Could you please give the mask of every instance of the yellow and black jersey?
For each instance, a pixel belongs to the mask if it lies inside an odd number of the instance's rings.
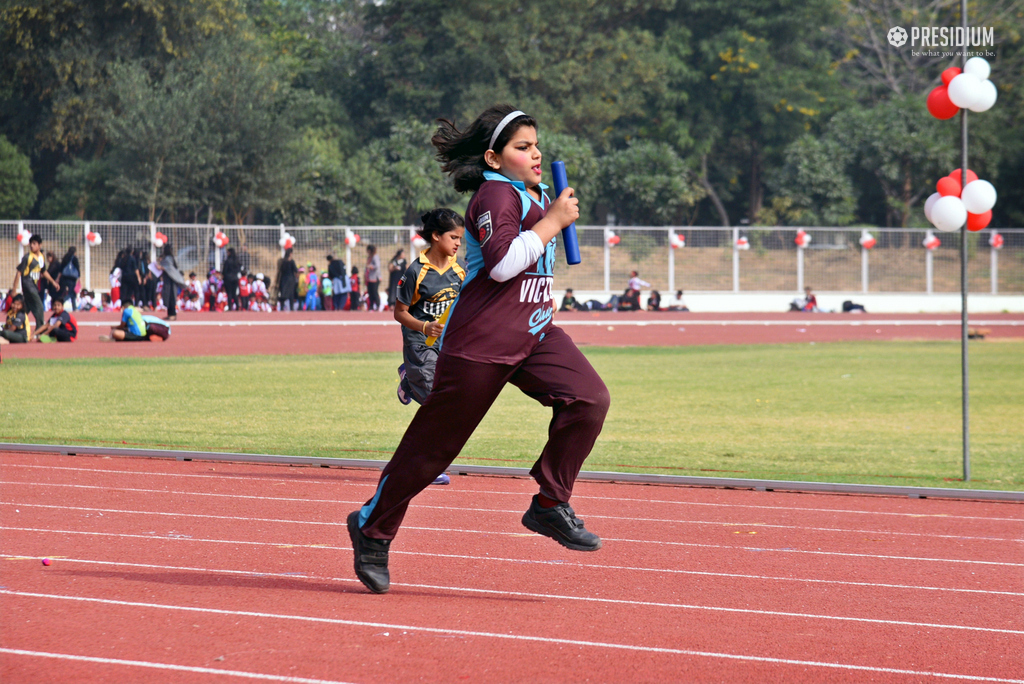
[[[437,268],[428,261],[422,252],[411,264],[399,281],[397,295],[398,301],[409,306],[409,313],[416,319],[422,321],[432,321],[439,318],[458,295],[466,275],[465,265],[455,257],[451,257],[448,266],[442,270]],[[407,341],[421,341],[425,339],[424,334],[402,327]]]

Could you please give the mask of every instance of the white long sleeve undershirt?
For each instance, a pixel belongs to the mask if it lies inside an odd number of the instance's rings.
[[[509,245],[508,251],[501,261],[492,268],[489,273],[491,278],[499,282],[504,282],[511,279],[536,262],[544,252],[545,246],[537,233],[531,230],[527,230],[520,233]]]

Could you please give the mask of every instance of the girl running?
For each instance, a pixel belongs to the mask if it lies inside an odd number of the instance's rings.
[[[394,317],[403,327],[403,363],[399,368],[400,383],[397,392],[399,400],[406,405],[414,400],[421,405],[432,389],[438,352],[438,344],[427,345],[428,338],[437,338],[443,333],[443,325],[438,320],[457,297],[466,275],[464,265],[458,262],[456,255],[464,234],[464,222],[461,216],[449,209],[435,209],[422,216],[423,227],[418,234],[431,245],[406,270],[398,282],[397,299]]]
[[[444,119],[432,141],[458,192],[475,192],[466,212],[467,275],[443,331],[433,389],[417,412],[389,464],[384,468],[374,497],[347,519],[357,577],[375,594],[389,591],[388,552],[411,500],[452,463],[506,383],[513,384],[545,406],[553,407],[547,443],[531,471],[540,488],[522,519],[524,526],[573,550],[593,551],[602,547],[600,538],[587,530],[568,504],[576,477],[601,430],[609,404],[609,394],[602,380],[568,336],[552,323],[552,281],[556,235],[579,217],[578,203],[570,187],[552,203],[544,193],[535,119],[503,104],[486,110],[463,132]]]

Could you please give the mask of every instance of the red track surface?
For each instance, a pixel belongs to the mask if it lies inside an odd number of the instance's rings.
[[[597,554],[573,553],[522,528],[518,520],[536,486],[528,479],[456,477],[450,487],[431,487],[417,498],[392,549],[392,591],[386,596],[369,595],[353,577],[344,517],[371,495],[378,475],[371,471],[0,453],[0,569],[0,682],[216,682],[252,680],[374,682],[823,682],[1024,681],[1024,506],[1009,504],[580,483],[573,504],[606,544]]]
[[[119,319],[116,314],[79,313],[79,340],[70,344],[45,344],[9,345],[2,348],[4,358],[26,358],[200,356],[231,354],[314,354],[383,351],[401,352],[401,335],[390,313],[199,313],[181,314],[168,343],[103,343],[97,338]],[[925,314],[705,314],[661,312],[598,312],[590,313],[558,313],[557,320],[578,344],[607,346],[733,344],[755,344],[908,339],[959,340],[959,315]],[[1024,338],[1024,314],[979,314],[971,319],[983,323],[992,338]]]

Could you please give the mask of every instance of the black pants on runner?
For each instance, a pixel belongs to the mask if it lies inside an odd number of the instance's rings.
[[[426,487],[453,462],[507,382],[511,383],[542,404],[553,408],[548,441],[531,471],[543,494],[556,501],[569,502],[577,475],[600,433],[609,405],[609,392],[598,374],[564,331],[553,326],[537,344],[529,356],[517,365],[478,363],[447,355],[442,351],[437,362],[433,389],[415,415],[393,457],[383,471],[374,497],[361,509],[359,521],[364,534],[372,538],[394,539],[411,499]]]

